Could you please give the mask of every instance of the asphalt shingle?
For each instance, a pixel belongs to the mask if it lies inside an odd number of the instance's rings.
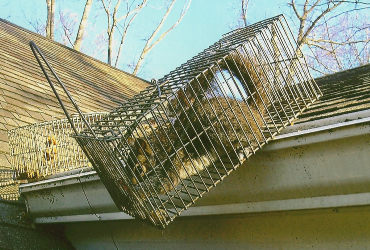
[[[370,109],[370,64],[369,64],[315,79],[323,94],[323,96],[301,115],[296,123],[300,123],[322,119],[359,111]]]
[[[63,116],[62,110],[35,59],[29,46],[29,41],[35,42],[43,52],[63,82],[67,87],[83,112],[92,112],[109,111],[147,86],[148,82],[67,47],[1,19],[0,20],[0,132],[0,155],[8,156],[7,138],[6,133],[9,129],[38,122],[48,121],[55,117]],[[69,103],[65,95],[60,93],[71,113],[76,112]],[[7,161],[0,161],[0,168],[11,168]]]

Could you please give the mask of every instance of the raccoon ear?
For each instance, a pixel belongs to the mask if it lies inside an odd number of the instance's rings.
[[[135,140],[133,137],[129,137],[128,136],[127,141],[130,146],[134,146]]]
[[[52,144],[51,137],[52,136],[48,135],[46,141],[46,146],[50,146]]]
[[[146,142],[148,141],[142,140],[140,144],[141,144],[141,147],[145,149],[145,148],[149,147],[148,143]]]

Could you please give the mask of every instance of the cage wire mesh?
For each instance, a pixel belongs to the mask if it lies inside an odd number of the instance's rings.
[[[14,171],[11,169],[5,168],[1,168],[0,171],[0,199],[6,200],[10,200],[14,201],[18,200],[19,196],[18,188],[19,184],[18,182],[14,180]]]
[[[68,119],[58,119],[48,122],[39,123],[16,128],[8,131],[9,144],[10,148],[10,159],[14,174],[14,178],[26,182],[38,180],[47,176],[74,169],[86,167],[92,167],[88,159],[76,141],[71,136],[74,132]],[[84,115],[85,119],[91,123],[93,123],[105,116],[108,113],[92,113]],[[79,116],[72,116],[71,120],[77,131],[81,131],[86,128],[84,124]]]
[[[228,175],[268,142],[282,129],[294,121],[300,113],[319,97],[321,93],[309,72],[302,52],[298,51],[285,17],[281,15],[228,33],[222,39],[160,79],[125,103],[94,123],[88,123],[88,129],[78,132],[74,136],[94,167],[118,208],[132,216],[144,220],[155,227],[163,228]]]

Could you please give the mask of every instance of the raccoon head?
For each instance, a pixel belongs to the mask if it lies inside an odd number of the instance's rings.
[[[132,175],[132,183],[136,184],[141,181],[142,181],[146,174],[154,167],[156,162],[153,151],[148,143],[145,139],[129,137],[127,141],[131,148],[129,156],[127,162],[128,166],[133,170],[128,172]]]
[[[49,147],[57,144],[56,142],[56,138],[53,136],[49,135],[47,138],[46,143],[45,143],[47,147]]]

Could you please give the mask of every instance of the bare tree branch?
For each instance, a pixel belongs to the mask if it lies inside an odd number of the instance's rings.
[[[38,19],[37,19],[33,21],[28,18],[24,12],[23,8],[21,11],[23,15],[23,16],[32,27],[34,28],[35,32],[41,35],[45,35],[46,33],[46,27],[45,22],[42,22]]]
[[[147,41],[144,47],[140,56],[133,72],[134,75],[136,75],[143,61],[143,60],[149,51],[153,49],[165,36],[179,24],[187,12],[190,6],[192,0],[187,1],[184,3],[182,11],[178,20],[166,31],[156,40],[153,42],[154,39],[158,33],[161,29],[164,23],[171,11],[174,5],[177,0],[173,0],[169,7],[168,8],[161,21],[150,37]]]
[[[359,11],[364,10],[370,9],[370,7],[363,7],[365,8],[356,9],[352,9],[341,12],[338,14],[332,16],[326,19],[328,20],[325,21],[329,22],[334,19],[336,19],[342,15],[347,14],[351,12]],[[317,23],[316,28],[321,26],[325,24],[323,22],[322,24],[318,24]]]
[[[288,5],[290,5],[293,9],[295,14],[298,19],[301,19],[302,17],[298,12],[298,10],[296,8],[295,0],[292,0],[290,4],[289,2]]]
[[[72,47],[73,45],[73,44],[71,40],[70,35],[67,28],[65,26],[61,27],[63,28],[65,36],[69,42]]]
[[[63,30],[64,36],[62,36],[63,40],[63,44],[67,44],[66,39],[71,47],[73,44],[71,37],[72,33],[73,33],[74,27],[76,23],[74,19],[70,17],[71,13],[68,11],[64,11],[60,9],[59,10],[59,20]]]
[[[115,63],[115,67],[117,67],[118,63],[121,53],[122,48],[127,34],[129,28],[131,24],[136,17],[137,15],[140,11],[146,4],[148,0],[143,0],[143,2],[133,11],[135,11],[133,15],[128,22],[126,26],[127,17],[131,15],[126,15],[124,27],[123,26],[124,30],[123,33],[121,35],[121,39],[116,58]],[[130,9],[127,2],[127,13],[130,13],[129,9]],[[133,13],[132,11],[131,13]]]
[[[300,19],[300,25],[298,37],[297,42],[297,47],[301,49],[306,39],[317,23],[328,13],[343,3],[343,1],[339,1],[336,5],[335,2],[332,7],[330,7],[330,3],[331,1],[328,2],[327,8],[323,11],[321,13],[311,24],[310,26],[306,28],[306,31],[303,31],[306,21],[308,17],[308,14],[312,12],[314,8],[321,0],[317,0],[308,11],[303,14]],[[306,9],[306,5],[308,1],[306,1],[304,9]],[[294,5],[294,0],[292,0],[292,5]]]
[[[319,74],[331,73],[365,63],[369,63],[370,55],[369,18],[366,13],[367,9],[370,8],[370,3],[358,1],[334,0],[291,0],[288,5],[291,7],[293,18],[291,20],[298,23],[297,46],[297,53],[301,51],[305,52],[310,68]],[[307,45],[310,50],[303,50],[303,45]],[[358,13],[365,13],[364,17],[358,17]],[[356,18],[352,18],[350,15],[356,14]]]
[[[339,59],[336,48],[334,48],[334,43],[330,43],[330,47],[332,51],[332,55],[340,70],[343,70],[343,66]],[[326,31],[328,35],[328,38],[331,40],[330,30],[328,26],[327,22],[324,23],[326,23],[325,28],[326,26]]]
[[[128,17],[132,16],[127,25],[124,29],[124,31],[121,35],[121,46],[120,44],[118,55],[117,54],[115,65],[117,65],[120,56],[122,45],[125,39],[128,29],[132,22],[135,18],[140,10],[147,4],[147,0],[143,0],[141,4],[137,6],[134,10],[130,11],[130,8],[127,9],[127,12],[120,17],[117,17],[119,8],[122,0],[118,0],[113,10],[113,13],[110,12],[111,1],[109,0],[108,5],[105,2],[105,0],[101,0],[102,4],[108,20],[107,25],[107,31],[106,31],[108,38],[108,64],[112,65],[113,49],[114,33],[116,29],[119,22],[124,18],[126,23]],[[132,3],[136,2],[134,0]]]
[[[249,4],[249,0],[242,0],[242,19],[244,23],[244,27],[245,27],[249,26],[247,24],[247,12]]]
[[[144,1],[145,3],[143,3],[137,6],[134,10],[130,11],[127,11],[127,13],[119,18],[117,18],[117,23],[123,19],[128,17],[134,14],[137,14],[139,10],[140,11],[142,8],[143,7],[144,7],[146,3],[147,1],[148,0]]]
[[[364,43],[369,42],[370,39],[364,40],[360,40],[344,42],[339,42],[331,40],[319,39],[320,40],[311,39],[307,39],[306,44],[311,45],[316,45],[316,43],[324,43],[340,45],[349,45],[353,44]]]
[[[313,53],[315,61],[323,66],[324,68],[332,73],[334,73],[337,71],[335,70],[330,68],[318,58],[316,54]],[[318,72],[319,72],[324,75],[325,73],[326,72],[322,71],[318,68],[311,65],[308,65],[310,68]],[[307,55],[308,58],[312,57],[309,55]]]

